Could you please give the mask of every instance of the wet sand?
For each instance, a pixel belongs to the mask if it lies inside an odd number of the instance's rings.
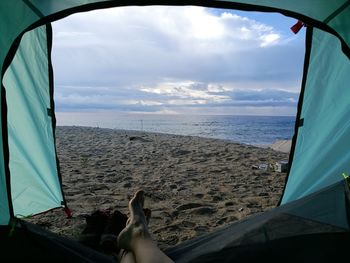
[[[154,238],[163,249],[200,235],[211,232],[218,228],[272,208],[277,205],[284,186],[286,174],[273,171],[272,169],[254,169],[261,164],[272,165],[281,160],[288,160],[288,153],[221,140],[196,137],[95,128],[71,127],[58,127],[56,132],[58,152],[65,196],[69,206],[73,213],[73,218],[67,219],[63,211],[59,209],[34,217],[30,220],[52,231],[74,239],[78,237],[85,225],[85,216],[98,209],[117,209],[127,214],[127,203],[136,190],[142,188],[146,193],[146,206],[152,210],[150,229]]]

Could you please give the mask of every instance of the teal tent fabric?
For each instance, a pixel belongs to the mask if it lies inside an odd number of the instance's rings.
[[[339,182],[326,187],[321,190],[294,201],[288,203],[290,208],[288,212],[289,213],[302,218],[306,218],[310,219],[315,222],[322,222],[326,224],[339,227],[345,229],[349,229],[349,224],[346,213],[347,213],[347,208],[346,198],[344,198],[344,190],[345,186],[344,182]],[[293,208],[293,203],[299,205]]]
[[[4,77],[4,84],[6,88],[7,100],[15,103],[8,103],[8,128],[10,157],[11,191],[15,216],[28,215],[37,213],[61,206],[63,199],[56,164],[56,158],[52,123],[53,111],[51,107],[48,59],[49,55],[48,44],[46,40],[47,32],[52,27],[44,25],[34,30],[27,32],[23,37],[19,48],[13,60]]]
[[[0,56],[2,89],[0,95],[2,104],[0,117],[2,125],[0,151],[0,224],[7,224],[12,213],[26,215],[43,211],[60,206],[63,198],[56,165],[53,130],[48,112],[55,114],[48,97],[50,90],[49,83],[47,41],[50,41],[42,26],[76,12],[86,11],[98,8],[126,5],[145,5],[144,1],[48,0],[44,1],[32,0],[2,0],[0,4]],[[346,139],[349,135],[348,106],[346,102],[350,91],[344,87],[350,80],[346,76],[349,71],[350,43],[350,0],[319,1],[293,0],[257,0],[211,1],[195,1],[203,6],[234,8],[255,11],[279,12],[300,19],[315,28],[312,40],[312,47],[301,115],[305,125],[299,128],[294,154],[293,162],[282,203],[287,203],[307,195],[340,180],[342,172],[349,172],[349,145]],[[146,4],[192,4],[192,1],[150,1]],[[39,45],[36,49],[30,45]],[[11,184],[11,193],[7,192]],[[12,212],[12,202],[15,206]],[[317,27],[328,32],[320,31]],[[19,105],[18,113],[16,105]]]
[[[301,114],[301,119],[303,119],[303,125],[299,127],[293,162],[284,194],[282,204],[305,196],[343,179],[342,173],[350,174],[350,109],[349,105],[350,91],[350,61],[341,50],[339,41],[333,36],[327,33],[317,29],[313,29],[312,40],[312,47],[306,81],[303,104]]]

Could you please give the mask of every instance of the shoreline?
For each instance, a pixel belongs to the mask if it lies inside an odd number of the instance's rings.
[[[142,188],[147,193],[145,206],[153,210],[149,228],[154,238],[162,249],[172,246],[189,239],[212,231],[257,213],[263,212],[276,206],[280,198],[284,185],[286,174],[268,170],[251,169],[254,165],[275,163],[288,158],[288,154],[270,149],[225,140],[190,136],[75,126],[56,126],[56,140],[64,191],[67,202],[73,213],[73,219],[67,219],[61,210],[56,210],[40,215],[35,216],[29,220],[52,231],[76,240],[85,225],[85,216],[99,209],[117,209],[127,214],[127,203],[137,189]]]
[[[71,125],[73,126],[65,125],[59,125],[56,127],[65,128],[73,127],[80,128],[105,129],[106,130],[116,131],[122,133],[128,134],[137,133],[142,134],[147,133],[159,135],[170,135],[190,137],[196,137],[206,139],[210,139],[224,141],[231,143],[235,143],[244,145],[257,147],[262,148],[270,148],[276,151],[285,153],[289,153],[290,151],[291,146],[292,142],[292,139],[278,139],[271,143],[265,143],[259,144],[255,143],[245,143],[233,140],[221,138],[201,136],[199,135],[185,135],[173,133],[159,132],[149,131],[137,130],[133,130],[113,128],[97,127],[91,126]]]

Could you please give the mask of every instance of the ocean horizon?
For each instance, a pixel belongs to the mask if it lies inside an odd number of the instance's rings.
[[[56,112],[57,126],[83,126],[105,128],[124,130],[130,130],[161,133],[165,133],[190,136],[195,136],[228,140],[251,145],[266,145],[271,144],[278,140],[290,140],[294,132],[295,116],[272,116],[210,115],[151,114],[117,113],[115,112]]]

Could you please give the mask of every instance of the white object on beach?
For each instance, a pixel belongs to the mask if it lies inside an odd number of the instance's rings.
[[[280,172],[286,172],[288,168],[288,161],[284,160],[282,161],[276,162],[276,167],[275,171]]]
[[[260,170],[267,170],[268,168],[268,164],[262,163],[264,164],[260,164],[259,167]]]

